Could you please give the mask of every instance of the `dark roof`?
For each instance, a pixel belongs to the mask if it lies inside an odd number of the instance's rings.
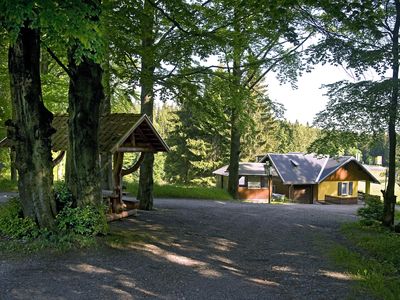
[[[118,150],[121,146],[132,147],[131,140],[135,140],[136,144],[145,147],[150,147],[156,152],[164,152],[169,150],[168,146],[159,135],[146,115],[120,113],[116,113],[100,117],[99,140],[99,152],[110,152],[112,153]],[[68,150],[68,115],[55,115],[52,124],[56,131],[52,136],[52,150],[57,151]],[[0,142],[0,147],[8,147],[12,146],[12,141],[6,138]]]
[[[239,164],[239,176],[267,176],[267,174],[265,168],[266,164],[264,163],[258,163],[242,162],[240,163]],[[225,166],[220,168],[214,171],[213,174],[217,175],[228,176],[229,174],[228,168],[229,166],[227,165]],[[276,175],[275,172],[271,175]]]
[[[325,166],[322,171],[318,179],[321,181],[336,171],[340,167],[348,162],[354,158],[350,156],[339,156],[341,157],[337,157],[327,158]]]
[[[268,154],[269,159],[284,183],[287,184],[311,184],[315,183],[318,176],[323,166],[325,160],[313,155],[309,154],[292,154]],[[268,160],[263,158],[261,161],[263,162]]]
[[[286,154],[268,154],[263,157],[260,162],[270,161],[284,184],[293,184],[297,185],[304,184],[315,184],[323,181],[341,167],[352,161],[359,165],[364,172],[370,177],[372,182],[379,183],[379,182],[366,168],[353,157],[349,156],[334,157],[324,156],[314,154],[292,153]]]

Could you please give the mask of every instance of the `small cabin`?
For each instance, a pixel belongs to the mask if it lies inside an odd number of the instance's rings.
[[[272,188],[270,182],[270,177],[268,173],[268,167],[266,163],[262,163],[240,162],[239,165],[239,183],[238,190],[239,198],[243,200],[264,200],[266,201],[271,199]],[[228,186],[229,166],[227,165],[213,172],[216,177],[217,181],[217,187],[227,190]]]
[[[309,203],[319,202],[339,204],[356,204],[358,201],[358,182],[366,182],[366,184],[375,183],[379,184],[379,182],[361,163],[351,156],[345,156],[331,157],[312,154],[295,153],[279,154],[271,153],[265,155],[259,162],[271,164],[276,173],[272,179],[275,193],[282,194],[293,201],[301,203]]]

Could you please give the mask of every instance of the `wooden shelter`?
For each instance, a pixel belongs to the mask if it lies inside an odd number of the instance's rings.
[[[147,115],[132,114],[126,113],[115,113],[103,116],[100,118],[99,138],[99,150],[100,154],[108,154],[113,155],[113,167],[114,191],[110,196],[113,201],[112,210],[115,212],[120,212],[122,203],[122,177],[136,171],[140,166],[146,152],[166,152],[170,149],[154,127]],[[61,151],[61,153],[54,161],[55,164],[61,161],[64,154],[68,149],[68,115],[55,115],[53,120],[52,125],[56,131],[52,136],[52,151]],[[136,163],[128,169],[123,169],[123,157],[125,152],[142,152]],[[12,147],[13,143],[10,139],[4,138],[0,143],[0,147]]]

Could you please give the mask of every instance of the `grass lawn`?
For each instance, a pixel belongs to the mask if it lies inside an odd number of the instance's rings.
[[[222,200],[232,200],[231,196],[224,190],[219,188],[211,187],[184,186],[174,185],[162,185],[154,184],[154,197],[159,198],[174,198],[197,199]],[[138,183],[127,183],[127,191],[135,196],[137,195]]]
[[[14,182],[9,179],[5,178],[0,178],[0,192],[17,192],[18,190],[17,186],[17,182]]]
[[[378,299],[400,299],[400,256],[399,252],[400,246],[400,234],[393,233],[384,228],[371,226],[367,227],[363,226],[359,223],[352,223],[343,225],[341,231],[347,240],[341,245],[336,245],[332,247],[329,254],[332,259],[339,265],[349,272],[354,279],[359,283],[355,288],[372,295]],[[396,215],[397,220],[400,220],[400,211]]]

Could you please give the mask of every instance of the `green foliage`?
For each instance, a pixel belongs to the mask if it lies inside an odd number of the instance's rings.
[[[54,192],[57,204],[60,209],[56,217],[56,224],[59,232],[64,235],[72,234],[86,236],[95,236],[99,234],[104,234],[107,232],[108,228],[107,222],[105,217],[106,209],[105,207],[97,207],[92,205],[88,205],[76,207],[73,207],[75,201],[71,192],[65,182],[59,181],[54,184]]]
[[[73,208],[71,194],[66,187],[65,183],[58,181],[55,185],[55,195],[59,202],[64,206],[56,217],[56,228],[52,231],[45,229],[39,229],[34,220],[28,218],[24,218],[21,205],[17,197],[0,206],[0,237],[6,237],[6,241],[0,240],[0,249],[7,249],[12,252],[16,250],[26,252],[37,251],[44,248],[55,248],[61,250],[65,250],[74,247],[87,247],[95,242],[94,237],[100,234],[104,234],[108,232],[108,226],[105,214],[105,208],[88,206]],[[24,244],[20,244],[21,239],[25,241]]]
[[[40,233],[39,229],[33,219],[23,217],[22,207],[18,198],[14,198],[4,204],[0,204],[0,236],[5,236],[9,238],[16,239],[29,239],[37,237]]]
[[[103,208],[96,207],[89,205],[78,207],[74,208],[70,206],[64,207],[56,217],[56,222],[58,230],[63,234],[72,234],[86,236],[95,236],[99,234],[104,234],[108,232],[108,227],[107,222],[105,216],[105,209]]]
[[[67,185],[64,181],[58,181],[56,182],[55,182],[53,187],[54,189],[54,194],[57,207],[57,210],[60,211],[65,207],[68,206],[72,206],[73,202],[74,204],[74,199],[72,194]]]
[[[400,240],[397,234],[393,233],[388,230],[381,227],[366,227],[357,222],[343,226],[342,231],[347,239],[346,246],[339,246],[333,247],[330,251],[330,255],[334,260],[338,264],[346,269],[358,283],[357,287],[362,291],[370,293],[378,299],[397,299],[400,292],[400,276],[398,272],[400,268],[400,257],[397,252],[400,246]]]
[[[17,185],[17,183],[10,180],[11,179],[5,178],[0,178],[0,191],[3,192],[15,192],[18,190]]]
[[[354,154],[355,150],[363,145],[363,149],[371,140],[370,136],[366,135],[363,135],[348,131],[332,130],[322,130],[319,136],[310,144],[308,148],[308,152],[328,155],[335,156],[346,155],[350,155]]]
[[[367,195],[365,195],[365,207],[358,209],[357,214],[357,215],[361,217],[361,218],[360,222],[365,225],[375,225],[382,223],[384,205],[379,196]]]
[[[220,200],[231,200],[231,196],[224,190],[219,188],[215,188],[194,186],[170,185],[162,185],[154,184],[154,197],[159,198],[168,198],[197,199]],[[138,194],[137,193],[137,183],[128,183],[127,188],[128,192],[134,195]]]
[[[328,90],[327,94],[329,101],[325,110],[317,114],[315,120],[315,124],[324,129],[347,131],[361,133],[375,133],[382,132],[385,128],[389,117],[389,103],[391,91],[391,80],[383,80],[381,81],[363,81],[357,82],[341,81],[325,86]]]

